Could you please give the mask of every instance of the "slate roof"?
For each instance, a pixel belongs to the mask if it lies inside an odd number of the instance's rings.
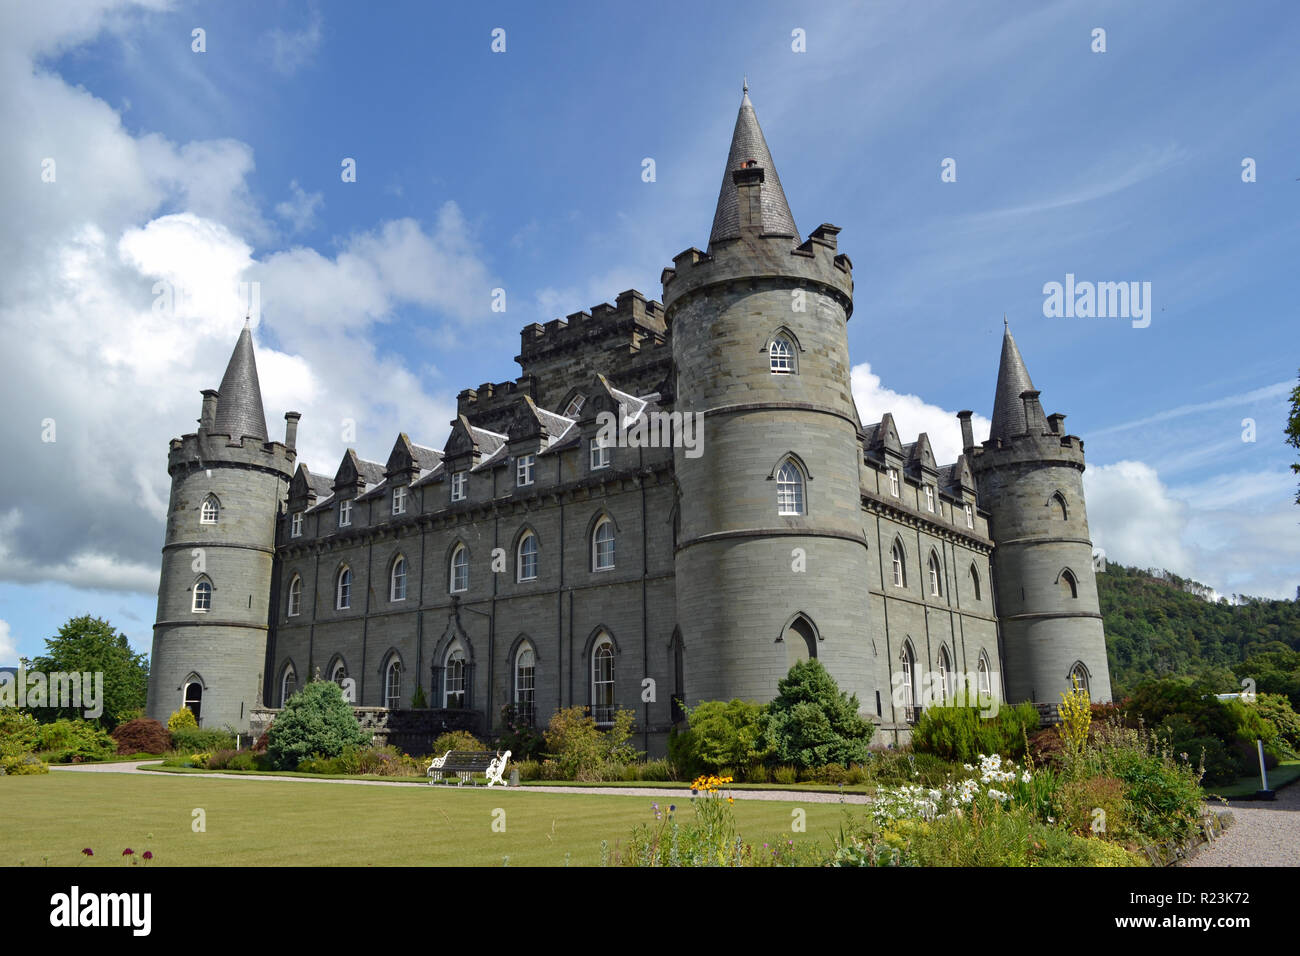
[[[731,174],[751,159],[764,170],[764,181],[761,188],[761,221],[763,234],[786,235],[798,240],[798,232],[773,161],[749,97],[746,91],[738,114],[710,235],[710,243],[741,237],[738,189]]]
[[[1027,426],[1021,393],[1034,388],[1025,364],[1007,324],[1005,328],[998,375],[990,435],[990,439],[1006,439],[1027,432]]]
[[[238,339],[219,388],[218,401],[212,430],[214,434],[226,434],[237,440],[248,435],[264,442],[268,437],[250,329],[246,324]]]

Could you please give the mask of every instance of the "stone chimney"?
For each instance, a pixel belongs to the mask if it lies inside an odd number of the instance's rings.
[[[1027,432],[1031,435],[1041,434],[1046,428],[1046,422],[1040,400],[1040,390],[1030,389],[1021,392],[1020,396],[1023,406]]]
[[[219,392],[214,389],[204,389],[202,393],[202,403],[200,423],[200,432],[206,434],[211,431],[215,419]]]
[[[285,442],[286,448],[292,451],[296,451],[296,435],[301,413],[294,411],[285,412],[286,427],[285,434]]]
[[[973,414],[971,410],[962,410],[957,413],[960,423],[964,453],[968,454],[974,449],[973,430],[971,418]]]

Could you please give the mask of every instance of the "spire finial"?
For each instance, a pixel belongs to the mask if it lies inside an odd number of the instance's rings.
[[[1006,315],[1004,312],[1004,329],[1009,331],[1009,323]]]
[[[251,315],[246,314],[244,325],[244,329],[251,329]]]
[[[747,93],[748,91],[747,79],[747,75],[743,77],[743,93]]]

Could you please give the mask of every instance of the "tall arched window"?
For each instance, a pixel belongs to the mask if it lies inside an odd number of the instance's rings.
[[[941,596],[941,567],[939,559],[936,552],[932,550],[929,557],[928,564],[928,569],[930,592],[931,596]]]
[[[287,616],[291,617],[300,615],[301,609],[301,604],[302,582],[299,575],[294,574],[290,582],[288,590],[288,597]]]
[[[514,677],[514,699],[516,714],[519,720],[529,725],[535,723],[535,676],[536,656],[532,647],[525,642],[520,648],[515,660]]]
[[[805,511],[805,492],[804,477],[802,471],[796,463],[788,459],[777,469],[778,515],[803,515]]]
[[[607,635],[602,635],[595,643],[592,653],[592,717],[598,725],[609,725],[613,723],[615,707],[614,649],[612,639]]]
[[[349,567],[345,565],[338,572],[336,584],[336,610],[350,609],[350,603],[352,580],[352,573]]]
[[[390,575],[390,601],[396,602],[405,600],[407,592],[407,583],[406,562],[404,556],[399,555],[393,563]]]
[[[981,652],[977,666],[977,692],[980,697],[987,698],[991,693],[991,670],[987,656],[984,652]]]
[[[196,721],[201,723],[201,719],[203,688],[201,682],[192,678],[185,685],[183,691],[183,707],[189,709],[193,714]]]
[[[892,568],[894,585],[898,587],[906,587],[905,559],[906,560],[905,552],[901,541],[896,540],[892,549]]]
[[[787,670],[800,661],[817,657],[817,634],[812,624],[801,612],[792,620],[783,633],[781,639],[785,645]]]
[[[1071,688],[1077,685],[1079,689],[1090,694],[1090,683],[1088,670],[1082,661],[1077,661],[1072,667],[1069,674]]]
[[[536,580],[538,575],[538,545],[536,535],[530,531],[524,534],[520,539],[517,551],[517,582],[523,582]]]
[[[936,702],[941,705],[946,703],[952,690],[952,666],[946,647],[941,647],[938,657],[938,678],[933,689],[933,695]]]
[[[398,709],[401,705],[401,662],[395,655],[388,665],[385,676],[385,701],[384,706],[389,709]]]
[[[212,495],[208,495],[204,500],[201,507],[201,515],[200,520],[201,524],[214,524],[218,523],[220,507],[216,498]]]
[[[904,719],[909,722],[915,722],[918,717],[919,707],[918,708],[919,697],[915,664],[915,656],[910,642],[904,642],[900,657],[903,698]]]
[[[795,371],[794,356],[794,348],[789,338],[783,334],[779,334],[773,338],[769,347],[770,369],[773,374],[790,374]]]
[[[213,587],[209,580],[201,579],[195,585],[193,589],[193,595],[192,610],[195,612],[208,612],[211,608],[211,602]]]
[[[1073,572],[1067,568],[1060,573],[1059,582],[1063,595],[1076,600],[1078,596],[1078,587],[1077,580]]]
[[[458,544],[453,552],[450,568],[449,590],[454,593],[468,590],[469,574],[468,549],[462,544]]]
[[[981,600],[981,586],[980,575],[974,562],[970,566],[970,574],[972,581],[974,598],[977,602]]]
[[[599,571],[609,570],[615,568],[615,530],[612,520],[605,516],[596,525],[592,535],[592,571]]]
[[[444,671],[444,708],[460,709],[466,706],[466,664],[464,651],[458,646],[454,646],[447,655]]]
[[[336,658],[330,671],[330,680],[341,687],[347,678],[347,670],[345,662],[340,658]]]
[[[1067,520],[1068,516],[1068,512],[1064,496],[1058,491],[1053,494],[1049,502],[1053,518],[1058,518],[1062,520]]]
[[[292,697],[296,690],[296,670],[292,664],[287,664],[283,671],[280,686],[280,700],[279,705],[282,709],[290,697]]]

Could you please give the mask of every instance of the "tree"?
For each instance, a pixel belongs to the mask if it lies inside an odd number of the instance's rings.
[[[1285,432],[1287,436],[1286,443],[1300,450],[1300,383],[1291,393],[1291,409]],[[1290,465],[1294,473],[1300,474],[1300,463]],[[1300,490],[1297,490],[1296,502],[1300,505]]]
[[[833,763],[845,765],[866,761],[874,724],[860,716],[858,698],[843,692],[818,660],[811,658],[794,664],[785,678],[778,682],[778,695],[769,705],[765,733],[778,761],[804,767],[815,767]]]
[[[318,680],[306,685],[289,699],[267,733],[267,754],[273,768],[283,770],[294,770],[302,760],[315,755],[332,758],[340,756],[347,748],[364,746],[370,740],[361,729],[352,708],[343,697],[340,687],[332,681]]]
[[[46,640],[46,653],[32,660],[29,669],[49,674],[60,672],[103,673],[102,714],[94,721],[108,731],[146,706],[149,670],[148,655],[133,652],[125,634],[117,632],[108,621],[85,615],[71,620],[60,629],[58,635]],[[83,708],[40,708],[33,711],[39,720],[48,721],[60,718],[80,718],[89,706],[83,699]]]

